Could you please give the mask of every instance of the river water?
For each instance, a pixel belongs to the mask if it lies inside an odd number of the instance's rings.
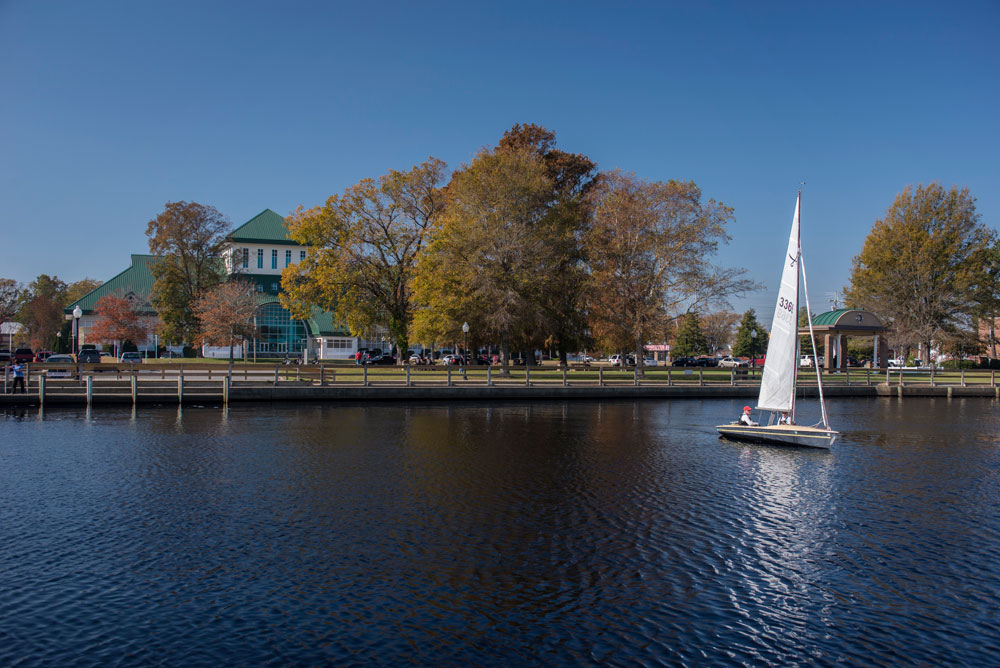
[[[831,451],[737,444],[718,439],[712,425],[737,417],[744,401],[706,400],[505,403],[301,405],[163,408],[8,410],[0,418],[0,666],[417,665],[421,666],[686,665],[997,665],[1000,659],[1000,410],[995,400],[840,399],[830,403],[831,422],[846,435]]]

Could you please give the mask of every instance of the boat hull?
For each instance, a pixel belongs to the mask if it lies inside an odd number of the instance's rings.
[[[741,424],[717,425],[720,435],[733,440],[784,445],[830,448],[839,436],[838,432],[821,428],[791,425],[751,426]]]

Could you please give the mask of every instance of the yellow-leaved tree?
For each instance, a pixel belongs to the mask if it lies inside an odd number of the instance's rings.
[[[414,308],[411,296],[411,283],[417,259],[426,244],[430,229],[443,211],[444,195],[441,190],[446,164],[438,159],[431,158],[407,171],[393,170],[377,179],[365,179],[328,199],[325,205],[306,210],[301,207],[286,220],[290,238],[311,248],[304,261],[283,270],[281,303],[297,318],[306,318],[314,306],[331,311],[357,336],[384,326],[397,347],[399,363],[404,362],[411,335],[410,331]]]

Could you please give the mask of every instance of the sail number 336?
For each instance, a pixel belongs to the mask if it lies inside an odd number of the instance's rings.
[[[786,299],[781,297],[778,304],[779,309],[783,309],[789,312],[789,313],[793,312],[794,308],[793,303]]]

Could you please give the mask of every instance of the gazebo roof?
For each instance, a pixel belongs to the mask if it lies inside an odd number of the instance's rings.
[[[868,311],[857,309],[839,309],[819,314],[813,318],[813,327],[817,330],[827,331],[838,330],[875,333],[887,330],[879,318],[874,314]],[[800,332],[807,332],[809,327],[800,327]]]

